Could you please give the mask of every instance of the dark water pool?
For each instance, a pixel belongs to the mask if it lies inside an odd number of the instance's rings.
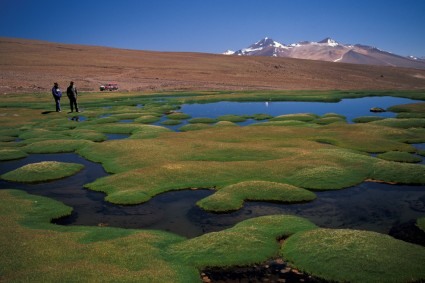
[[[203,104],[185,104],[181,106],[181,111],[194,117],[203,117],[216,118],[223,115],[233,114],[236,115],[250,115],[262,113],[276,116],[288,114],[305,113],[313,113],[319,115],[323,115],[327,113],[336,113],[347,117],[347,121],[352,121],[355,117],[366,116],[395,117],[395,113],[389,112],[376,113],[370,112],[370,108],[374,107],[387,108],[395,105],[422,102],[422,101],[396,97],[386,96],[382,97],[369,97],[350,99],[344,99],[339,102],[334,103],[328,102],[294,102],[290,101],[286,102],[271,101],[257,102],[219,102]]]
[[[143,204],[130,206],[114,205],[104,201],[105,194],[84,189],[84,185],[96,179],[107,175],[100,164],[90,162],[75,154],[34,154],[26,158],[12,161],[0,162],[0,174],[13,170],[27,164],[44,161],[56,161],[82,163],[86,168],[74,176],[55,181],[37,184],[27,184],[11,183],[0,179],[0,187],[4,189],[11,188],[24,190],[30,193],[49,197],[62,202],[74,208],[72,215],[58,220],[57,224],[70,225],[106,225],[115,227],[130,228],[157,229],[171,232],[188,237],[193,237],[206,233],[226,229],[245,219],[266,215],[279,214],[288,214],[301,216],[309,219],[320,227],[361,229],[375,231],[382,233],[389,233],[400,227],[412,228],[416,219],[425,215],[425,186],[414,186],[392,185],[368,182],[344,190],[317,192],[317,199],[312,202],[299,204],[281,204],[261,202],[246,202],[242,210],[226,214],[217,214],[205,212],[195,205],[197,201],[213,193],[213,190],[190,190],[174,191],[162,194]],[[419,239],[425,239],[425,235],[419,235]],[[418,229],[411,233],[421,234]]]

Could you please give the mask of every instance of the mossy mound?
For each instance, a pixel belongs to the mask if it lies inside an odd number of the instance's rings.
[[[419,157],[414,155],[407,152],[393,151],[389,151],[391,152],[387,152],[380,154],[378,154],[377,157],[385,160],[392,161],[400,162],[413,163],[417,163],[422,161],[422,158]]]
[[[334,116],[336,117],[328,116],[330,117],[322,117],[315,120],[314,119],[314,123],[321,125],[325,125],[335,123],[346,123],[346,121],[345,117],[341,118],[343,117]]]
[[[287,237],[301,231],[311,230],[317,228],[314,224],[307,220],[296,216],[278,215],[273,216],[266,216],[250,219],[239,223],[233,227],[224,231],[209,233],[171,246],[169,251],[172,257],[186,264],[194,266],[200,269],[209,266],[221,266],[248,265],[262,262],[277,255],[279,245],[276,238]]]
[[[420,246],[397,240],[387,235],[372,232],[351,230],[316,229],[295,234],[286,240],[281,249],[282,256],[298,269],[302,271],[329,281],[344,282],[413,282],[425,279],[425,269],[423,264],[425,260],[425,248]]]
[[[160,117],[150,115],[146,115],[144,116],[139,117],[135,119],[134,118],[134,122],[138,123],[149,124],[154,123],[160,120]]]
[[[353,119],[353,122],[358,123],[367,123],[375,121],[377,121],[385,119],[384,117],[376,116],[362,116]]]
[[[220,121],[218,122],[213,126],[216,127],[238,127],[240,126],[232,122],[226,121]]]
[[[187,131],[194,131],[206,129],[210,128],[213,126],[206,124],[202,123],[198,123],[196,124],[188,124],[183,126],[179,128],[179,130],[184,132]]]
[[[23,158],[27,156],[27,153],[23,151],[16,149],[0,149],[0,161],[4,161],[18,159]]]
[[[67,163],[52,161],[42,162],[29,164],[17,169],[1,175],[1,178],[10,181],[27,183],[48,181],[52,180],[59,179],[66,177],[71,176],[83,169],[85,167],[81,164],[71,163]]]
[[[425,166],[418,165],[406,163],[399,163],[387,161],[380,161],[372,164],[372,169],[370,173],[370,179],[377,180],[392,183],[415,184],[425,184]]]
[[[361,183],[364,179],[364,170],[354,170],[346,168],[333,166],[316,166],[314,167],[308,167],[298,170],[287,180],[291,183],[296,186],[308,189],[317,190],[328,190],[345,188],[351,186]]]
[[[190,119],[191,117],[190,115],[180,112],[175,112],[173,113],[172,113],[166,116],[169,119],[181,120]]]
[[[207,211],[224,212],[235,210],[242,208],[244,201],[261,201],[284,202],[290,203],[293,202],[297,202],[310,201],[316,198],[315,194],[307,190],[295,187],[290,185],[278,183],[262,181],[248,181],[225,187],[212,195],[197,202],[197,205]]]
[[[170,261],[167,252],[168,246],[184,240],[182,237],[161,231],[147,231],[106,227],[74,226],[66,226],[51,224],[50,220],[71,214],[72,208],[47,198],[27,194],[21,191],[7,190],[0,190],[0,247],[1,277],[3,281],[32,282],[127,282],[133,281],[144,282],[198,282],[200,277],[197,269],[183,264],[178,261]]]
[[[24,147],[22,149],[29,153],[57,153],[74,152],[93,142],[82,140],[43,140],[41,141],[35,141]]]
[[[235,123],[247,121],[245,120],[247,119],[241,116],[235,115],[222,115],[224,116],[220,116],[216,119],[219,121],[227,121]]]
[[[166,125],[171,126],[178,125],[182,123],[182,121],[177,119],[172,119],[170,120],[166,120],[161,122],[162,125]]]
[[[265,120],[273,118],[274,117],[268,114],[264,114],[260,113],[261,114],[245,115],[241,116],[247,119],[251,119],[258,120],[258,121]]]
[[[188,122],[192,124],[212,124],[217,122],[217,119],[211,118],[201,117],[199,118],[194,118],[189,120]]]
[[[269,120],[272,121],[284,121],[293,120],[297,121],[310,122],[320,117],[314,114],[306,113],[302,113],[300,114],[288,114],[275,117]]]
[[[421,128],[425,127],[425,119],[415,118],[409,119],[405,119],[387,118],[389,119],[385,119],[377,121],[371,122],[372,123],[377,125],[391,127],[408,129],[409,128]]]

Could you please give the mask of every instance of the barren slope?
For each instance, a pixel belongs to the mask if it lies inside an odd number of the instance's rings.
[[[118,49],[102,47],[60,44],[31,40],[0,38],[0,93],[43,92],[49,91],[55,81],[65,88],[70,80],[75,81],[80,90],[97,91],[100,84],[112,81],[118,82],[122,89],[131,91],[144,90],[209,90],[214,89],[229,90],[260,89],[425,89],[425,71],[401,68],[359,65],[284,58],[273,58],[249,56],[244,57],[196,53],[156,52]]]

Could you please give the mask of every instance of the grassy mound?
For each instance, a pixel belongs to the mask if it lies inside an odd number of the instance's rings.
[[[358,123],[367,123],[371,122],[385,119],[384,117],[376,116],[362,116],[353,119],[353,122]]]
[[[387,152],[380,154],[378,154],[377,157],[385,160],[392,161],[400,162],[413,163],[417,163],[422,161],[423,160],[419,157],[412,154],[406,152],[394,151],[389,151],[391,152]]]
[[[160,120],[160,117],[156,116],[148,115],[144,115],[146,116],[142,116],[135,119],[134,122],[138,123],[149,124],[156,122]]]
[[[171,246],[170,251],[172,257],[178,259],[188,265],[194,266],[200,269],[209,266],[220,266],[247,265],[261,262],[278,255],[279,245],[276,239],[289,236],[299,232],[314,229],[317,227],[308,220],[294,216],[276,215],[274,216],[267,216],[250,219],[239,223],[232,228],[218,232],[209,233]]]
[[[316,198],[315,194],[307,190],[295,187],[290,185],[263,181],[248,181],[225,187],[212,195],[197,202],[197,205],[207,211],[223,212],[241,209],[245,200],[264,201],[287,202],[287,203],[296,202],[310,201]]]
[[[318,116],[314,114],[306,113],[303,113],[299,114],[288,114],[275,117],[269,120],[272,121],[284,121],[293,120],[297,121],[310,122],[318,118]]]
[[[29,164],[17,169],[1,175],[1,178],[9,181],[29,183],[34,182],[39,182],[53,180],[71,176],[78,172],[84,168],[84,166],[80,164],[70,163],[57,162],[53,161],[42,162]]]
[[[27,153],[18,149],[0,149],[0,161],[4,161],[18,159],[23,158],[27,156]]]
[[[177,261],[170,261],[166,251],[168,246],[185,240],[181,237],[160,231],[142,231],[105,227],[65,226],[50,224],[51,219],[70,214],[72,209],[58,202],[42,197],[30,195],[20,191],[6,190],[0,190],[0,257],[0,273],[3,281],[32,282],[127,282],[131,281],[146,282],[199,282],[199,273],[195,268],[181,264]]]
[[[217,118],[218,121],[227,121],[235,123],[239,122],[243,122],[247,119],[241,116],[235,115],[224,115]]]
[[[421,128],[425,127],[425,119],[417,118],[405,119],[387,118],[389,119],[385,119],[372,122],[371,123],[382,126],[392,127],[399,128],[406,128],[404,129],[411,128]]]
[[[162,125],[166,125],[171,126],[178,125],[182,123],[182,121],[177,119],[172,119],[170,120],[166,120],[161,122]]]
[[[364,172],[361,170],[351,170],[347,168],[338,167],[334,166],[316,166],[309,168],[304,168],[299,170],[288,179],[290,183],[303,188],[317,190],[328,190],[345,188],[363,182],[364,178]]]
[[[423,247],[397,240],[389,236],[373,232],[350,230],[317,229],[296,234],[288,238],[283,245],[281,251],[283,257],[300,270],[329,281],[346,282],[411,282],[425,279],[425,269],[422,265],[425,261],[425,248]]]
[[[191,117],[190,115],[180,112],[176,112],[172,113],[168,115],[167,116],[168,119],[181,120],[190,119]]]
[[[202,117],[198,118],[194,118],[189,120],[188,122],[192,124],[212,124],[217,122],[217,119],[209,118],[205,117]]]

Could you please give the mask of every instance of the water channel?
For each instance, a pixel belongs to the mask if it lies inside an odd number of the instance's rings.
[[[0,180],[0,188],[11,188],[24,190],[30,193],[45,196],[62,202],[74,209],[72,215],[58,220],[57,224],[70,225],[105,225],[126,228],[157,229],[168,231],[188,237],[193,237],[206,233],[226,229],[245,219],[264,215],[281,214],[290,214],[305,217],[309,219],[319,226],[331,228],[348,228],[368,230],[387,233],[401,225],[412,224],[418,218],[425,214],[425,186],[392,185],[379,183],[365,182],[357,186],[337,191],[329,191],[317,192],[317,199],[311,202],[296,204],[283,204],[260,202],[246,202],[242,209],[228,214],[216,214],[206,212],[194,205],[197,201],[213,193],[213,190],[185,190],[168,192],[155,197],[145,204],[128,206],[116,205],[104,201],[105,194],[84,189],[84,185],[96,179],[107,175],[100,164],[90,162],[75,154],[35,154],[23,159],[0,162],[0,175],[27,164],[44,161],[55,161],[80,163],[85,165],[85,169],[73,176],[59,180],[45,183],[28,184],[14,183]]]

